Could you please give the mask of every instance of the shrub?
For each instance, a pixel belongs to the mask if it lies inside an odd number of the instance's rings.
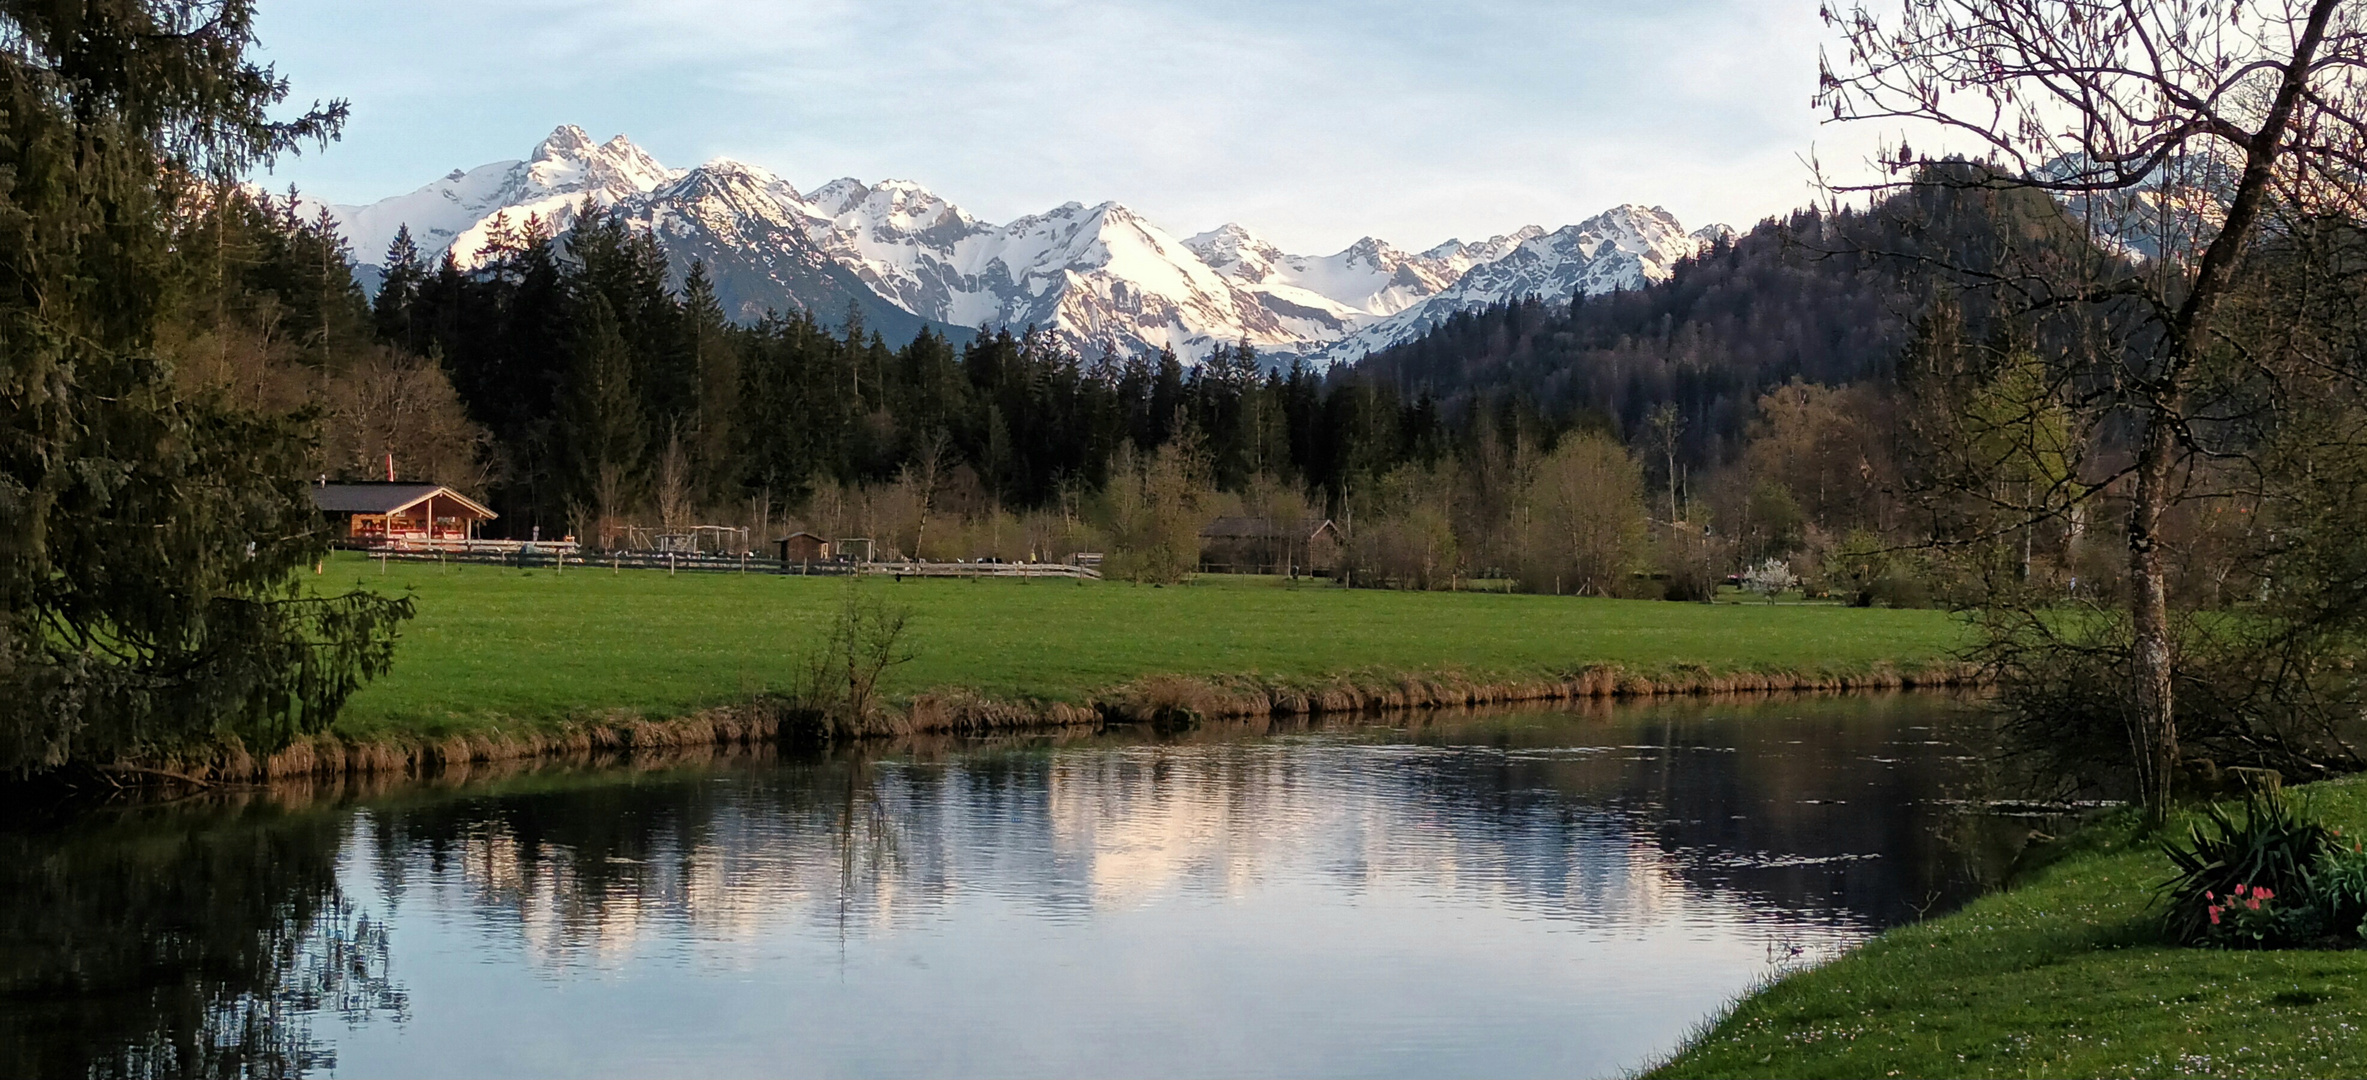
[[[2359,904],[2345,897],[2337,879],[2367,886],[2367,865],[2353,867],[2333,830],[2300,810],[2280,790],[2249,791],[2239,817],[2220,803],[2205,807],[2202,820],[2189,828],[2186,842],[2164,844],[2177,875],[2162,886],[2170,899],[2165,928],[2181,944],[2242,948],[2274,948],[2316,943],[2330,931],[2355,932]],[[2367,888],[2351,889],[2349,897],[2367,896]],[[2349,914],[2349,924],[2336,921]]]
[[[1798,586],[1800,580],[1783,559],[1769,558],[1742,574],[1742,586],[1745,590],[1769,599]]]

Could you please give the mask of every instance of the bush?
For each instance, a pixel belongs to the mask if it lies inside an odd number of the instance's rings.
[[[1799,585],[1799,578],[1785,561],[1777,558],[1769,558],[1747,570],[1742,576],[1742,588],[1771,600],[1778,595]]]
[[[2299,808],[2278,790],[2248,792],[2240,818],[2218,803],[2203,810],[2204,820],[2189,828],[2187,842],[2164,845],[2177,874],[2162,887],[2169,897],[2166,931],[2180,944],[2229,948],[2280,948],[2360,943],[2367,934],[2367,851],[2356,843],[2344,845],[2338,833]]]

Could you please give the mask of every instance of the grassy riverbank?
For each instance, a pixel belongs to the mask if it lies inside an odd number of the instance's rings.
[[[1290,684],[1362,676],[1451,673],[1470,680],[1555,678],[1594,666],[1614,666],[1643,677],[1756,672],[1839,676],[1938,666],[1963,639],[1962,625],[1941,612],[1759,604],[1699,605],[1476,593],[1410,593],[1285,584],[1272,579],[1208,577],[1191,586],[1160,588],[1103,582],[919,580],[871,584],[911,610],[916,660],[892,672],[891,696],[956,689],[994,700],[1072,703],[1149,676],[1245,677]],[[787,685],[797,658],[832,612],[844,585],[840,579],[595,570],[567,572],[376,562],[343,555],[331,562],[321,585],[414,591],[419,615],[404,631],[394,671],[356,696],[337,730],[348,737],[449,735],[547,725],[593,715],[677,716]]]
[[[1956,914],[1890,932],[1832,964],[1793,975],[1747,999],[1703,1038],[1650,1076],[1886,1077],[1967,1076],[2367,1076],[2367,951],[2232,952],[2175,948],[2162,944],[2152,889],[2170,874],[2157,842],[2124,815],[2084,830],[2047,855],[2053,860],[2017,887],[1979,900]],[[2343,781],[2298,789],[2313,806],[2350,835],[2367,830],[2367,781]]]

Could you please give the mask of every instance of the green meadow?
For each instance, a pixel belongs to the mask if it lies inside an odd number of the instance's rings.
[[[2128,814],[2093,826],[2044,851],[2049,861],[2016,887],[1979,899],[1952,915],[1892,931],[1832,963],[1787,977],[1747,999],[1652,1077],[2367,1076],[2367,951],[2230,951],[2178,948],[2163,943],[2154,888],[2171,874],[2157,839]],[[2367,828],[2367,783],[2353,780],[2298,788],[2306,803],[2350,835]]]
[[[1351,590],[1314,583],[1205,575],[1189,585],[1162,587],[1062,580],[864,580],[863,584],[909,610],[916,659],[891,673],[891,695],[960,688],[1003,700],[1076,701],[1146,675],[1255,676],[1276,680],[1450,672],[1472,677],[1530,678],[1612,664],[1642,675],[1683,671],[1848,674],[1887,664],[1905,668],[1941,663],[1966,639],[1962,623],[1944,612],[1786,603],[1690,604],[1490,593]],[[783,686],[840,603],[845,579],[573,568],[566,571],[374,561],[340,554],[314,582],[326,592],[354,586],[412,594],[418,616],[403,629],[394,671],[358,694],[337,726],[348,735],[397,732],[432,735],[622,711],[653,717],[677,715]]]

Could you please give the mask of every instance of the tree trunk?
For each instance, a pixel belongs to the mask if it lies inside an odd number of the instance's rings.
[[[2178,754],[2174,709],[2173,656],[2159,528],[2163,509],[2169,496],[2170,467],[2173,447],[2170,414],[2156,410],[2149,419],[2135,475],[2135,488],[2128,525],[2133,642],[2131,660],[2133,692],[2130,732],[2139,793],[2149,820],[2157,824],[2167,815]]]

